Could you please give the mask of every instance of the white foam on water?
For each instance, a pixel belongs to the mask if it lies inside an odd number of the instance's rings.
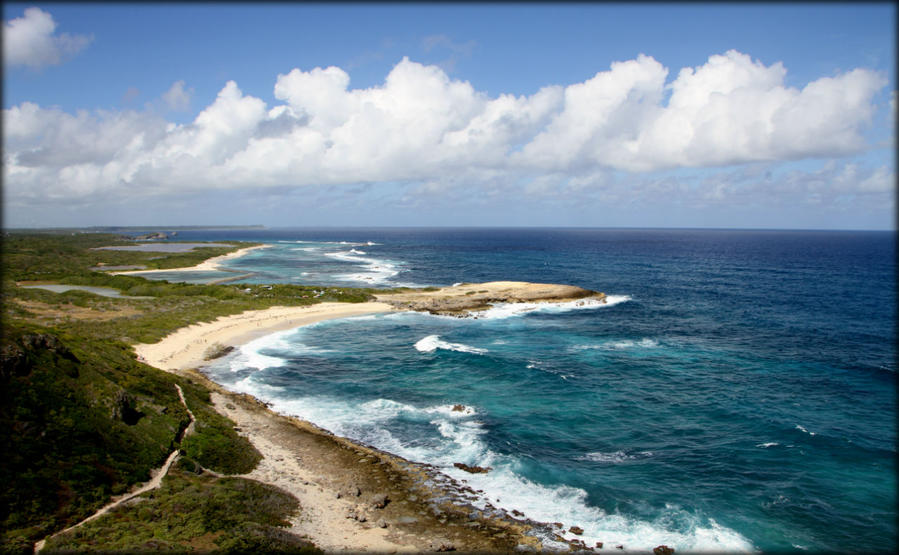
[[[259,370],[271,367],[281,367],[287,362],[284,358],[265,354],[261,351],[293,351],[295,347],[285,339],[296,330],[286,330],[261,337],[238,347],[233,354],[229,355],[228,360],[231,371],[235,372],[249,368],[255,368]]]
[[[425,414],[439,414],[445,417],[456,419],[472,416],[478,414],[475,408],[470,406],[462,405],[461,404],[462,410],[457,410],[456,407],[460,405],[439,405],[422,409]]]
[[[564,531],[558,531],[570,539],[579,538],[591,546],[600,540],[609,548],[622,544],[626,551],[651,551],[653,547],[664,544],[681,551],[751,551],[754,547],[740,534],[719,525],[711,519],[706,523],[674,506],[669,507],[659,518],[651,522],[638,520],[619,514],[610,514],[599,508],[588,504],[586,491],[566,485],[545,485],[533,482],[519,474],[520,462],[516,457],[492,452],[485,441],[486,431],[475,407],[467,407],[462,411],[453,410],[454,405],[442,404],[422,408],[389,399],[377,399],[361,403],[326,396],[294,397],[289,392],[257,382],[252,375],[231,387],[269,402],[274,410],[309,421],[336,434],[354,439],[414,461],[436,465],[444,473],[484,493],[472,504],[484,510],[488,501],[509,511],[518,510],[529,518],[542,522],[563,522],[565,527],[578,526],[584,529],[584,535],[576,536]],[[425,441],[407,442],[390,432],[387,425],[396,418],[425,422],[433,426],[434,434]],[[487,474],[472,474],[452,466],[455,462],[492,468]],[[688,522],[688,529],[672,530],[667,521]],[[562,548],[566,547],[546,537],[541,539],[547,548]],[[602,458],[598,452],[589,455]]]
[[[249,368],[255,368],[259,370],[275,367],[283,367],[287,362],[287,355],[320,355],[334,353],[334,350],[307,345],[294,338],[289,339],[297,333],[297,329],[289,329],[264,336],[249,342],[237,348],[234,353],[230,354],[227,359],[232,373]],[[279,356],[271,352],[283,352],[285,356]]]
[[[795,428],[811,436],[815,436],[817,432],[809,432],[806,428],[799,424],[796,424]]]
[[[616,464],[645,459],[652,456],[654,452],[648,451],[642,451],[629,453],[620,450],[613,452],[590,452],[578,459],[595,462]]]
[[[474,347],[459,343],[452,343],[440,340],[439,335],[429,335],[416,342],[414,346],[418,351],[432,353],[439,349],[476,354],[483,354],[489,351],[486,349]]]
[[[772,446],[777,446],[780,444],[777,442],[764,442],[766,443],[762,443],[756,444],[756,447],[765,448],[774,447]]]
[[[651,349],[659,347],[659,343],[655,340],[648,338],[644,338],[640,340],[619,340],[609,341],[598,344],[592,344],[578,345],[570,348],[576,350],[588,350],[592,349],[605,350],[625,350],[638,348],[643,349]]]
[[[603,541],[606,550],[621,544],[625,551],[647,552],[659,545],[667,545],[679,551],[707,551],[718,552],[753,551],[753,546],[748,540],[736,532],[721,526],[711,519],[705,525],[697,518],[674,506],[666,507],[666,512],[652,522],[638,520],[618,514],[611,514],[587,503],[587,491],[566,485],[550,486],[535,483],[514,472],[515,465],[494,457],[494,468],[488,474],[470,474],[455,468],[444,468],[443,472],[459,480],[465,479],[471,488],[484,490],[484,500],[502,500],[498,504],[507,510],[519,510],[527,517],[540,522],[563,522],[565,529],[555,531],[568,539],[582,539],[589,547]],[[690,523],[687,530],[672,530],[666,523],[666,519]],[[570,526],[580,526],[584,531],[583,535],[575,535],[567,531]],[[551,543],[548,538],[540,538],[547,547],[568,547]],[[679,518],[671,519],[672,514],[678,514]]]
[[[365,271],[347,274],[335,275],[334,278],[345,281],[350,281],[374,283],[383,283],[400,273],[397,265],[389,262],[369,257],[358,256],[363,252],[352,249],[348,251],[324,253],[324,255],[335,259],[362,265]]]
[[[561,313],[576,310],[593,309],[609,307],[631,300],[631,296],[623,295],[609,295],[602,299],[590,298],[559,302],[536,302],[502,303],[491,304],[491,308],[482,311],[472,312],[472,316],[481,319],[502,319],[525,314],[530,312],[553,313]]]

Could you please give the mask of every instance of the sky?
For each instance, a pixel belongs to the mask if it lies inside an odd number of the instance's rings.
[[[896,229],[896,6],[890,2],[869,4],[809,3],[340,4],[3,3],[3,227],[34,227],[222,225],[311,226],[549,226],[822,229]]]

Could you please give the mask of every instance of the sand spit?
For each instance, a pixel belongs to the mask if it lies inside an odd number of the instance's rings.
[[[191,267],[145,270],[114,271],[108,273],[114,275],[143,274],[169,272],[200,271],[210,271],[221,270],[220,265],[225,261],[241,257],[254,250],[268,248],[268,245],[257,245],[259,246],[248,247],[223,255],[211,258]]]
[[[421,311],[437,314],[464,316],[468,313],[488,309],[492,304],[507,303],[561,302],[588,299],[604,300],[606,294],[574,286],[510,281],[498,281],[482,283],[466,283],[431,291],[415,290],[404,292],[376,295],[377,300],[387,303],[399,309]]]

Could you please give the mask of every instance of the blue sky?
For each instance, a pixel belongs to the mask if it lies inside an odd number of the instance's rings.
[[[302,225],[531,225],[894,229],[895,8],[893,4],[456,4],[5,4],[4,9],[4,226],[233,224]]]

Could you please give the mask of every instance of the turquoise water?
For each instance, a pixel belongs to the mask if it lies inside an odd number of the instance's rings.
[[[569,283],[607,292],[610,302],[603,306],[497,307],[472,320],[408,313],[370,316],[325,322],[260,338],[206,369],[216,381],[271,402],[275,409],[305,418],[332,431],[418,461],[434,464],[484,493],[480,503],[518,510],[533,519],[583,527],[585,541],[643,551],[663,543],[679,550],[891,551],[896,541],[896,406],[894,237],[891,233],[653,230],[275,230],[222,234],[196,232],[190,240],[243,239],[270,242],[272,247],[229,262],[230,269],[256,272],[249,280],[348,285],[437,285],[500,279]],[[488,474],[470,475],[453,467],[454,462],[493,467]]]

